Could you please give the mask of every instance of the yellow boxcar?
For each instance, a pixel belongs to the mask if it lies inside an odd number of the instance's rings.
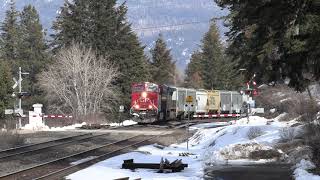
[[[208,98],[207,105],[208,113],[220,113],[220,104],[221,100],[220,98],[220,94],[218,90],[210,90],[212,91],[208,91]]]

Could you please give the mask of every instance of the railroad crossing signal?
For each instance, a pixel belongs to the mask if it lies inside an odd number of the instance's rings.
[[[13,81],[16,83],[12,86],[12,89],[14,89],[19,85],[19,81],[15,80],[17,79],[13,77]]]

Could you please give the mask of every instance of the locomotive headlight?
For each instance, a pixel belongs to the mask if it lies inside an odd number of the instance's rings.
[[[142,92],[141,96],[144,98],[147,98],[147,92]]]
[[[152,105],[149,105],[148,108],[151,109],[153,108]]]
[[[135,109],[139,109],[141,107],[138,105],[139,104],[135,105]]]

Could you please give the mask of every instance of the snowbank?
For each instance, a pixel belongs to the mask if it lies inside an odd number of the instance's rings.
[[[82,127],[82,126],[88,124],[84,122],[80,124],[69,125],[71,126],[57,127],[49,127],[44,124],[26,124],[23,128],[22,126],[22,130],[40,131],[60,131],[73,130]],[[122,126],[128,126],[133,125],[138,123],[132,120],[126,120],[121,123],[112,123],[106,124],[104,125],[109,125],[113,127]]]
[[[258,150],[269,150],[273,149],[273,145],[280,139],[279,130],[289,125],[285,122],[279,122],[277,118],[270,123],[270,120],[256,116],[251,116],[249,121],[245,118],[239,120],[232,125],[220,127],[226,123],[212,123],[193,126],[189,128],[197,131],[189,140],[189,149],[186,148],[186,143],[174,144],[168,147],[160,147],[155,145],[151,145],[138,148],[136,151],[111,158],[68,176],[67,178],[76,180],[89,179],[106,179],[104,178],[113,179],[127,177],[133,178],[152,179],[202,179],[203,175],[203,170],[207,165],[218,164],[226,163],[242,164],[263,163],[273,161],[273,159],[258,159],[256,160],[248,159],[249,153]],[[135,162],[148,163],[159,163],[162,157],[171,161],[182,158],[182,162],[189,164],[188,168],[178,173],[171,173],[163,174],[159,173],[155,170],[141,169],[137,169],[133,171],[121,169],[122,161],[128,159],[134,159]],[[251,127],[260,127],[264,134],[253,139],[247,138],[247,133]],[[187,152],[189,156],[178,156]],[[283,152],[276,150],[280,153]]]
[[[35,125],[27,124],[23,127],[22,126],[22,130],[40,131],[60,131],[73,130],[87,124],[84,122],[80,124],[69,125],[71,126],[57,127],[51,127],[51,128],[43,124],[39,124]]]
[[[117,156],[96,164],[88,168],[68,176],[67,179],[85,180],[88,179],[102,180],[109,179],[114,179],[126,177],[130,177],[130,179],[142,178],[143,179],[171,180],[201,179],[203,175],[201,163],[197,160],[197,156],[193,155],[188,157],[179,157],[179,153],[186,152],[182,149],[171,148],[159,149],[150,144],[149,146],[145,146],[138,149],[137,152],[133,152]],[[137,169],[134,171],[123,169],[121,167],[123,160],[130,159],[134,158],[134,162],[141,163],[160,163],[162,157],[167,159],[171,162],[177,159],[177,158],[182,159],[182,163],[188,163],[190,167],[178,173],[157,173],[157,170],[141,169]]]
[[[315,166],[312,162],[304,160],[301,160],[300,163],[296,164],[294,172],[294,176],[296,180],[320,180],[320,176],[314,175],[308,172],[307,170],[315,168]]]
[[[227,160],[229,164],[234,160],[241,160],[242,162],[246,162],[250,163],[253,161],[248,159],[251,152],[256,151],[265,150],[269,150],[273,149],[274,144],[279,141],[280,137],[279,130],[287,126],[285,122],[280,122],[275,119],[268,126],[267,124],[270,120],[261,117],[255,116],[251,116],[249,121],[245,118],[241,119],[234,124],[223,129],[217,133],[211,132],[214,134],[209,135],[210,132],[204,132],[209,137],[211,142],[208,141],[206,150],[202,156],[205,164],[225,164]],[[248,138],[248,131],[253,127],[261,129],[262,134],[252,139]]]

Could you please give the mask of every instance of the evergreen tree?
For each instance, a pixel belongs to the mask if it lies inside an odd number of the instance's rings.
[[[132,32],[131,27],[126,18],[127,8],[125,4],[117,5],[115,0],[98,0],[92,1],[80,0],[76,0],[72,2],[67,1],[62,8],[61,13],[54,24],[53,29],[56,29],[57,34],[52,35],[54,39],[53,46],[56,49],[70,45],[74,41],[83,44],[88,47],[92,47],[100,56],[108,56],[118,67],[121,74],[116,83],[122,94],[122,104],[129,105],[131,84],[134,82],[146,81],[148,76],[147,65],[147,60],[144,54],[144,49],[141,45],[136,34]]]
[[[193,88],[199,89],[203,88],[203,80],[201,76],[202,70],[202,53],[198,51],[197,51],[193,53],[191,57],[190,62],[187,67],[186,72],[185,86]]]
[[[39,87],[36,86],[37,82],[37,78],[36,77],[38,73],[45,69],[45,67],[49,61],[49,57],[46,51],[47,47],[45,40],[45,35],[43,31],[42,24],[41,26],[39,15],[35,7],[29,5],[24,7],[20,15],[20,27],[21,41],[18,51],[20,63],[19,64],[25,72],[29,72],[29,75],[24,79],[23,84],[24,90],[29,92],[32,94],[32,98],[30,98],[26,101],[25,106],[31,108],[32,104],[37,103],[44,103],[43,97]]]
[[[201,51],[196,51],[192,56],[190,62],[186,71],[186,77],[185,82],[187,86],[195,88],[214,89],[228,90],[237,89],[241,87],[242,79],[239,75],[236,69],[236,63],[230,61],[230,59],[225,54],[219,37],[219,33],[215,23],[212,23],[208,32],[204,36],[201,47]]]
[[[202,67],[201,76],[203,80],[205,90],[206,89],[232,89],[233,87],[234,67],[228,59],[224,54],[222,45],[220,41],[219,34],[218,30],[215,24],[216,23],[212,23],[208,32],[204,36],[202,43],[203,43],[202,48]]]
[[[11,97],[10,97],[13,91],[12,90],[12,77],[10,69],[10,66],[4,60],[0,60],[0,119],[4,119],[4,113],[5,109],[12,109],[11,104]]]
[[[173,62],[172,57],[170,53],[170,51],[167,47],[165,42],[163,39],[162,35],[160,34],[156,42],[154,49],[151,50],[152,58],[151,66],[152,72],[152,78],[155,83],[162,84],[176,85],[176,71],[175,62]]]
[[[320,54],[319,47],[320,7],[316,1],[310,0],[293,1],[289,0],[284,0],[280,1],[274,0],[267,0],[243,2],[232,0],[214,0],[222,7],[228,7],[231,12],[228,21],[230,31],[227,34],[230,44],[227,53],[232,56],[233,61],[238,61],[241,68],[245,68],[248,70],[247,79],[255,72],[257,75],[256,79],[262,83],[275,82],[282,82],[287,78],[291,79],[289,85],[302,92],[311,80],[319,80],[320,76],[319,59]]]
[[[10,64],[15,64],[18,62],[16,62],[18,58],[18,46],[20,42],[19,33],[18,17],[19,13],[17,11],[15,6],[15,2],[12,0],[10,2],[10,9],[6,11],[4,22],[2,22],[1,27],[1,55],[2,59],[10,61]],[[14,66],[12,68],[16,69]]]

